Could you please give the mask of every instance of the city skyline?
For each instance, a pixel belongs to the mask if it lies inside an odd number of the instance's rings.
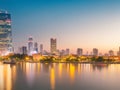
[[[111,50],[111,49],[104,53],[102,53],[99,49],[94,47],[90,49],[92,50],[88,51],[85,51],[85,49],[81,47],[75,48],[75,50],[73,53],[72,51],[69,47],[67,48],[63,48],[61,49],[57,48],[57,38],[50,38],[49,41],[50,41],[49,50],[43,49],[44,45],[45,44],[38,44],[38,42],[34,41],[34,39],[31,35],[28,39],[28,44],[26,47],[25,45],[18,47],[18,51],[14,53],[19,54],[21,54],[26,52],[27,49],[27,54],[30,55],[36,54],[47,55],[70,55],[75,54],[73,55],[83,56],[81,55],[85,56],[88,55],[92,56],[90,55],[97,56],[109,56],[107,55],[112,56],[112,55],[119,56],[120,54],[120,45],[117,50],[118,51]]]
[[[52,1],[44,0],[25,0],[10,0],[12,1],[7,0],[5,1],[1,0],[0,3],[0,9],[6,10],[11,14],[12,18],[12,26],[13,40],[14,46],[16,51],[18,47],[26,45],[27,47],[27,38],[32,35],[34,39],[38,44],[43,43],[44,47],[44,49],[49,51],[50,48],[49,39],[53,37],[57,38],[58,42],[57,45],[57,49],[64,49],[68,48],[73,52],[75,53],[77,48],[81,48],[86,52],[91,52],[93,48],[98,48],[101,53],[105,53],[109,51],[109,50],[118,51],[118,47],[120,46],[120,35],[119,37],[120,29],[120,25],[119,27],[120,21],[120,10],[119,12],[120,5],[120,1],[114,0],[73,0],[50,0]]]

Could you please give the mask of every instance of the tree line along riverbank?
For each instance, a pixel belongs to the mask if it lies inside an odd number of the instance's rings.
[[[70,63],[68,62],[75,63],[94,63],[92,64],[97,63],[120,63],[120,60],[118,56],[81,56],[73,55],[59,56],[54,56],[56,55],[52,56],[54,55],[44,56],[42,55],[34,57],[35,56],[29,56],[25,54],[11,54],[13,55],[4,56],[0,57],[0,61],[9,60],[13,59],[17,61],[18,62],[24,61],[27,62],[42,62],[42,63],[46,62],[51,63],[49,62],[53,63],[51,62],[57,63],[61,62],[62,63]]]

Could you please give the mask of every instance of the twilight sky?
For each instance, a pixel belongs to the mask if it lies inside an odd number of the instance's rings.
[[[77,48],[83,48],[85,54],[88,50],[89,54],[91,52],[93,48],[98,48],[100,52],[105,53],[109,51],[107,50],[113,49],[111,50],[117,51],[119,46],[120,46],[120,0],[0,0],[0,9],[5,10],[7,10],[10,14],[11,12],[12,19],[12,23],[13,41],[15,49],[16,52],[17,48],[27,44],[28,38],[29,36],[33,36],[34,41],[38,42],[38,44],[43,44],[45,49],[49,51],[50,45],[50,38],[53,37],[57,38],[57,48],[59,49],[63,49],[70,48],[71,52],[75,52]]]

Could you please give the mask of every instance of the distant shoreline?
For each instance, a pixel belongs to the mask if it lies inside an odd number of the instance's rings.
[[[43,62],[37,61],[15,61],[18,63],[24,62],[23,63],[25,62],[28,63],[26,62],[31,63],[70,63],[83,64],[120,64],[120,62],[83,62],[73,61],[69,62],[71,61],[67,62],[61,62],[57,61],[59,62],[55,61],[56,62],[52,61],[53,62],[45,61],[41,61]],[[2,63],[4,61],[0,61]]]
[[[120,64],[120,62],[39,62],[42,63],[72,63],[85,64]]]

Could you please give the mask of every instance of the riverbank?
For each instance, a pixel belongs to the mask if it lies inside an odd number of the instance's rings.
[[[101,62],[83,62],[73,61],[69,62],[66,61],[62,62],[39,62],[42,63],[73,63],[86,64],[120,64],[120,60],[119,62],[103,62],[105,61]]]
[[[68,61],[70,62],[66,61],[27,61],[21,60],[23,61],[16,61],[16,63],[25,63],[23,62],[28,63],[72,63],[85,64],[120,64],[120,61],[113,61],[109,62],[111,61],[107,62],[103,61],[99,62],[89,61],[81,61],[83,62],[77,61]],[[3,61],[0,61],[1,64]]]

